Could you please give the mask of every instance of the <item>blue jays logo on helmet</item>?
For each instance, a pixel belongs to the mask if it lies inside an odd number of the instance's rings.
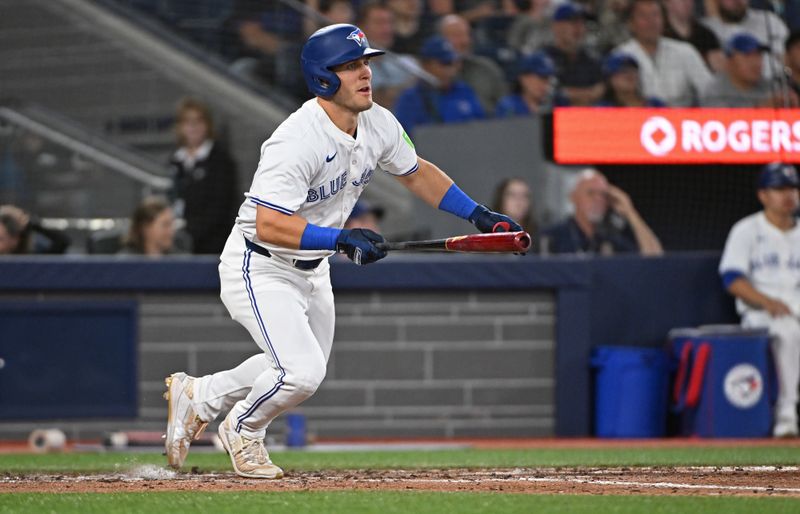
[[[364,32],[357,28],[351,32],[347,37],[348,40],[352,40],[356,42],[359,46],[363,46],[365,41],[366,41],[366,37]]]

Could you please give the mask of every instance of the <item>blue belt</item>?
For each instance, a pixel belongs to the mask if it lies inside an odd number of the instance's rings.
[[[318,259],[310,260],[303,260],[293,259],[293,266],[298,269],[303,270],[312,270],[317,268],[323,260],[323,257]],[[267,257],[272,257],[271,253],[265,248],[250,241],[245,238],[245,243],[248,249],[252,250],[254,252]]]

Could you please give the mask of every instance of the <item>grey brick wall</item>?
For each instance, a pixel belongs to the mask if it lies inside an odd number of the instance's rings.
[[[315,396],[296,410],[307,415],[309,434],[321,437],[373,437],[545,436],[554,434],[554,301],[551,292],[408,292],[340,293],[336,295],[337,327],[327,378]],[[162,430],[166,416],[163,380],[170,372],[184,370],[197,376],[236,365],[259,350],[243,328],[231,320],[216,295],[148,295],[137,296],[140,303],[140,413],[136,421],[49,423],[67,430],[71,437],[91,437],[102,431],[119,429]],[[24,434],[30,429],[29,423],[0,423],[0,438]],[[275,433],[282,431],[283,422],[275,422]]]

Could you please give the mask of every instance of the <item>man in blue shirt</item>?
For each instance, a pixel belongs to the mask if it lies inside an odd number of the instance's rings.
[[[542,48],[548,54],[555,64],[556,76],[563,91],[571,105],[582,106],[592,105],[602,96],[604,89],[602,78],[600,62],[590,54],[585,45],[586,30],[585,26],[586,12],[580,4],[568,2],[559,5],[554,12],[552,25],[553,43]]]
[[[597,171],[590,169],[580,175],[570,195],[570,199],[574,207],[574,215],[568,219],[545,229],[540,238],[541,253],[583,253],[604,255],[637,252],[643,255],[661,255],[663,250],[659,240],[639,214],[628,195],[620,189],[608,183],[607,179]]]
[[[441,36],[434,36],[425,41],[420,52],[420,58],[423,69],[438,81],[438,85],[433,86],[421,81],[415,86],[402,92],[392,111],[407,133],[411,134],[416,125],[436,123],[455,123],[483,119],[485,116],[475,91],[465,83],[456,79],[459,67],[459,58],[450,43]]]
[[[518,93],[505,96],[498,103],[495,114],[498,117],[526,116],[550,112],[554,106],[569,106],[569,101],[554,86],[555,67],[549,56],[544,51],[537,51],[532,54],[522,56],[517,65],[517,87]]]

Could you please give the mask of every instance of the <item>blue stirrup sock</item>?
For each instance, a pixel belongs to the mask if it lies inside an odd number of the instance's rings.
[[[336,250],[336,241],[343,230],[334,228],[324,227],[308,223],[305,228],[301,238],[300,245],[300,250]]]
[[[468,220],[478,205],[478,204],[466,194],[454,183],[453,183],[443,197],[438,206],[439,209],[453,214],[463,219]]]

